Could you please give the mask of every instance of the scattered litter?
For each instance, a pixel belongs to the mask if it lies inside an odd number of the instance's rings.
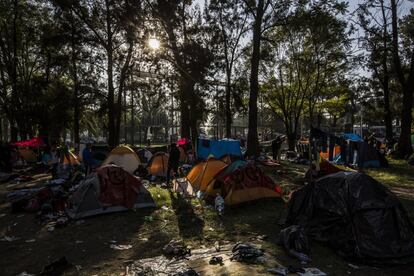
[[[348,266],[354,269],[359,269],[359,266],[351,264],[352,263],[348,263]]]
[[[55,229],[55,227],[53,226],[51,226],[47,228],[48,233],[49,232],[53,232]]]
[[[211,265],[215,265],[217,264],[224,265],[223,262],[223,258],[219,256],[214,256],[210,259],[209,264]]]
[[[138,239],[141,241],[145,241],[145,242],[149,240],[150,239],[143,237],[145,238],[142,238]]]
[[[82,268],[82,266],[80,265],[75,265],[75,269],[78,271],[80,271]]]
[[[76,244],[82,244],[84,242],[80,240],[76,240],[75,243]]]
[[[166,211],[169,211],[170,209],[166,206],[165,205],[160,208]]]
[[[257,257],[256,262],[258,264],[265,264],[267,263],[267,259],[263,256],[259,256],[261,257]]]
[[[17,276],[35,276],[35,274],[31,274],[25,271],[22,272],[16,275]]]
[[[20,238],[12,236],[5,236],[1,239],[0,240],[0,241],[4,241],[11,242],[21,239]]]
[[[224,210],[224,202],[225,204],[224,198],[220,195],[218,193],[215,199],[215,209],[221,217],[222,214],[223,216]]]
[[[191,250],[180,240],[171,240],[168,244],[163,247],[163,250],[165,254],[170,255],[174,255],[177,257],[184,257],[187,255],[191,255]]]
[[[32,243],[36,241],[35,239],[30,239],[25,241],[27,243]]]
[[[127,250],[132,248],[132,245],[129,244],[125,245],[118,245],[112,244],[111,243],[110,248],[117,250]]]
[[[304,268],[305,272],[303,273],[298,273],[298,275],[303,276],[326,276],[327,274],[323,272],[316,268]]]
[[[298,266],[293,265],[289,265],[287,268],[290,274],[291,273],[304,273],[307,271],[303,268]]]
[[[221,248],[220,249],[220,245],[218,241],[217,240],[214,244],[214,245],[216,252],[219,252]]]
[[[280,268],[273,268],[267,269],[267,272],[272,274],[281,275],[285,276],[288,275],[289,271],[287,268],[283,267],[278,267]]]
[[[0,218],[4,217],[8,214],[1,213],[3,214],[0,214]],[[21,272],[24,273],[26,272]]]
[[[186,264],[184,259],[169,259],[164,256],[158,256],[153,258],[143,259],[136,261],[130,266],[126,269],[130,272],[128,275],[186,275],[190,276],[195,275],[199,275]]]
[[[146,222],[150,222],[154,221],[154,217],[152,216],[145,216],[144,219]]]
[[[238,243],[232,248],[233,255],[230,260],[235,260],[241,262],[255,263],[257,262],[257,258],[264,255],[264,251],[250,244],[246,244]]]

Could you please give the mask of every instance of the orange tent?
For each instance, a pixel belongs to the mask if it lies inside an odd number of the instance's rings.
[[[165,177],[167,176],[168,165],[168,161],[169,157],[167,153],[161,152],[157,152],[159,153],[154,154],[149,164],[149,173],[154,176]]]
[[[210,158],[205,161],[201,162],[194,166],[187,176],[188,181],[189,181],[195,190],[199,190],[205,192],[209,184],[219,172],[228,166],[225,162],[212,158]]]

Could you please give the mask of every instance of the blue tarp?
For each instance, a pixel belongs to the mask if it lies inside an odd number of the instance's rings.
[[[343,136],[343,137],[345,140],[349,140],[355,142],[363,142],[363,140],[359,135],[352,133],[345,133]]]
[[[197,157],[203,159],[207,159],[210,155],[218,159],[226,155],[234,156],[238,157],[242,157],[241,149],[240,145],[240,141],[236,140],[228,139],[220,140],[216,140],[198,139],[197,152]]]

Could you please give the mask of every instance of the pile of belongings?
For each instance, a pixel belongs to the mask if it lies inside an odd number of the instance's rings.
[[[404,208],[395,195],[387,188],[366,174],[355,172],[339,172],[321,178],[293,193],[289,204],[286,222],[287,226],[297,225],[304,229],[306,235],[316,240],[326,242],[342,256],[359,262],[387,264],[406,263],[414,261],[414,228]]]
[[[232,249],[233,255],[231,258],[232,262],[234,259],[235,261],[251,263],[260,263],[261,261],[262,260],[258,259],[264,255],[264,251],[250,244],[237,243]]]

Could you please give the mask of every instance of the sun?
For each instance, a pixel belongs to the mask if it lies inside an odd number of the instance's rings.
[[[151,49],[156,50],[160,48],[160,41],[158,39],[154,38],[149,38],[148,43],[148,45]]]

